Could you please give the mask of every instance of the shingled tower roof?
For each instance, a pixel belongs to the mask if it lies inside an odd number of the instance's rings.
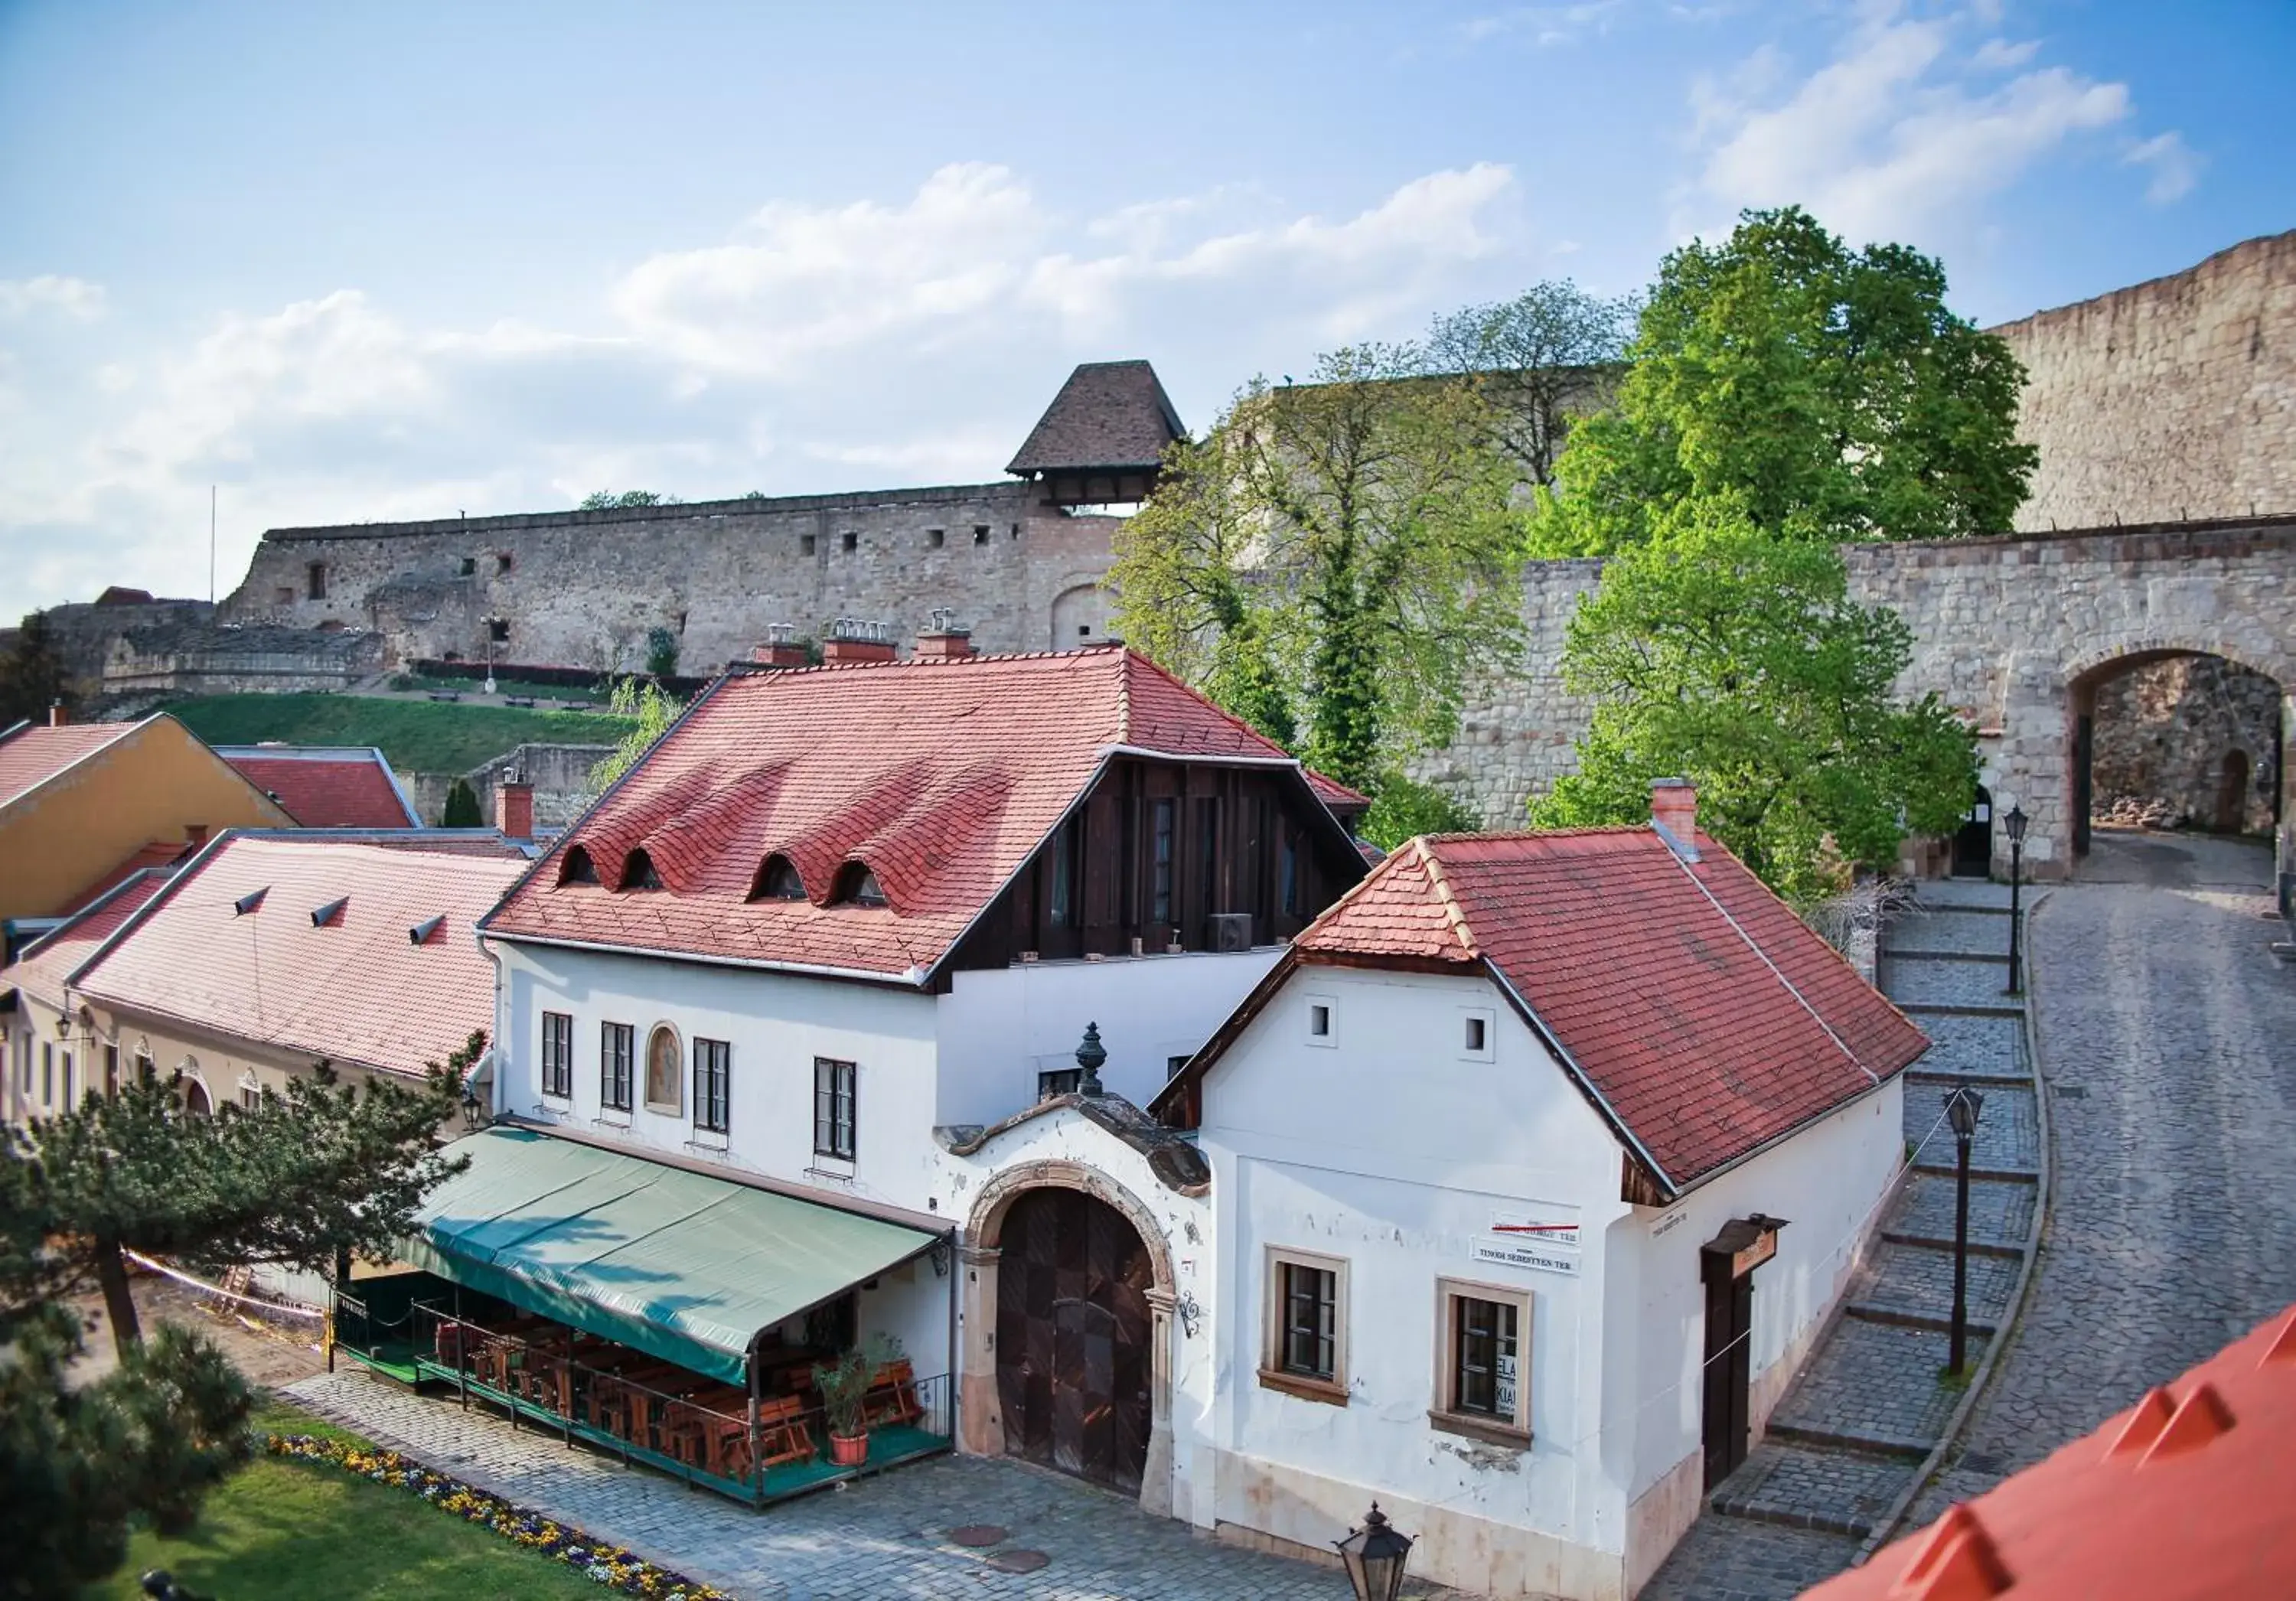
[[[1152,471],[1160,464],[1165,447],[1186,432],[1149,361],[1127,361],[1081,364],[1075,368],[1006,470],[1017,475],[1089,471]]]

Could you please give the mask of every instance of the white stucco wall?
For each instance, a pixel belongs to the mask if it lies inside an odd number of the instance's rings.
[[[958,973],[939,1007],[940,1122],[989,1125],[1035,1101],[1039,1071],[1074,1068],[1074,1055],[1087,1022],[1096,1022],[1109,1057],[1100,1074],[1106,1088],[1144,1106],[1166,1083],[1170,1058],[1193,1055],[1272,966],[1281,951],[1273,947],[1244,953],[1161,955],[1107,960],[1021,964],[1001,970]]]

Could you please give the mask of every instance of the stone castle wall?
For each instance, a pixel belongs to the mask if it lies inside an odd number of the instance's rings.
[[[1114,517],[1063,513],[1036,486],[1018,480],[972,486],[406,523],[271,530],[260,544],[244,581],[221,605],[225,620],[288,627],[364,628],[380,636],[393,663],[427,657],[479,661],[488,654],[490,617],[506,625],[490,652],[495,661],[612,670],[643,667],[651,629],[667,627],[679,638],[679,670],[704,676],[745,656],[770,623],[791,622],[808,634],[840,614],[884,620],[912,637],[935,607],[951,607],[984,651],[1073,648],[1106,634],[1108,604],[1098,587],[1111,562]]]
[[[2113,816],[2118,804],[2154,825],[2185,825],[2262,833],[2271,828],[2281,761],[2280,686],[2259,674],[2214,657],[2177,657],[2140,666],[2095,688],[2092,814]]]
[[[2028,382],[2021,400],[2020,437],[2039,447],[2040,465],[2015,526],[2025,532],[2256,516],[2296,511],[2296,231],[2244,242],[2187,270],[1996,328],[2028,368]]]

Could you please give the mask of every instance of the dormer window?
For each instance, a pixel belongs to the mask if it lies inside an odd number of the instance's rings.
[[[884,907],[890,904],[875,874],[863,862],[849,862],[840,870],[833,902],[865,907]]]
[[[785,856],[776,854],[767,858],[762,867],[750,899],[803,900],[807,899],[807,892],[801,878],[793,863]]]
[[[626,859],[619,886],[624,891],[660,890],[664,886],[648,853],[641,847],[631,851]]]
[[[578,844],[570,848],[562,859],[559,878],[560,884],[596,884],[600,881],[592,858],[586,848]]]

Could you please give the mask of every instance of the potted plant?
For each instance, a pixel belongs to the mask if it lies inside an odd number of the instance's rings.
[[[881,1367],[901,1356],[899,1342],[882,1334],[873,1334],[831,1362],[816,1364],[812,1367],[812,1382],[821,1396],[828,1421],[832,1462],[839,1466],[856,1467],[865,1462],[868,1441],[864,1412],[865,1399]]]

